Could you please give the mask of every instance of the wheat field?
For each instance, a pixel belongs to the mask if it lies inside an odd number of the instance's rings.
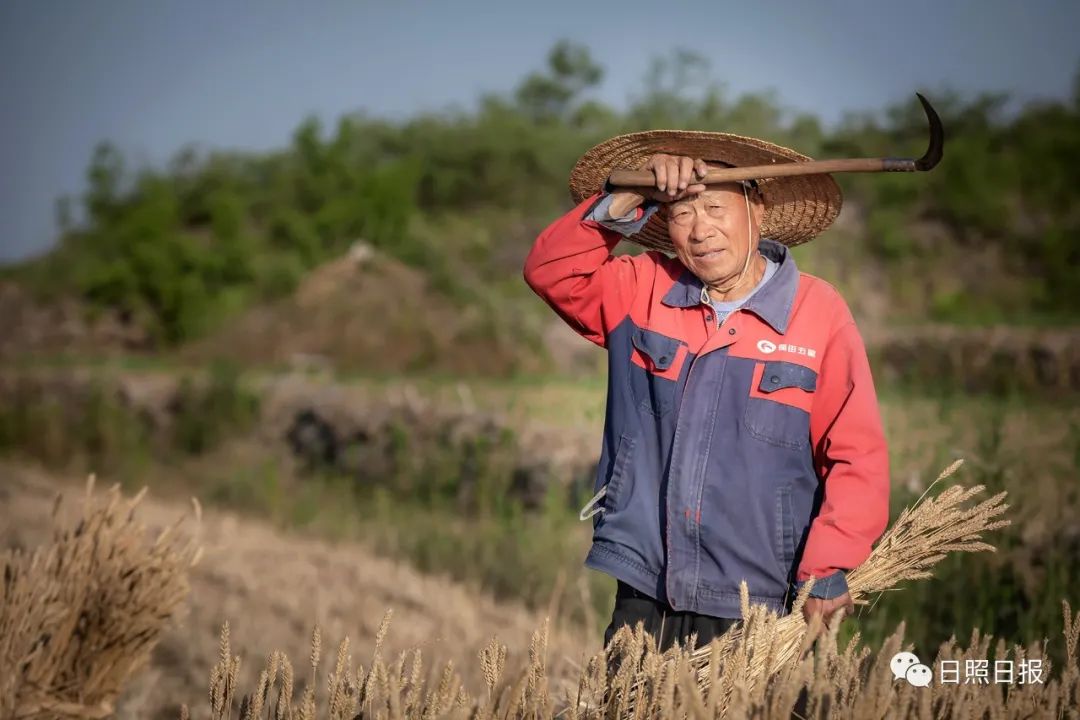
[[[272,718],[488,718],[718,718],[917,718],[970,717],[1011,718],[1080,716],[1080,668],[1077,661],[1080,616],[1063,600],[1065,665],[1034,682],[996,686],[977,683],[920,687],[897,680],[889,665],[894,655],[905,649],[902,624],[876,651],[862,644],[857,635],[842,647],[838,644],[839,617],[824,629],[816,618],[808,627],[799,611],[811,586],[804,588],[791,614],[782,617],[750,602],[744,585],[742,622],[704,647],[674,647],[662,653],[642,627],[620,629],[609,648],[590,657],[572,681],[555,681],[547,671],[547,626],[533,633],[527,669],[510,678],[503,676],[507,647],[494,640],[477,655],[486,685],[475,697],[463,686],[452,664],[442,667],[437,683],[424,683],[423,657],[418,651],[385,658],[381,646],[389,630],[390,614],[385,615],[377,634],[375,650],[365,665],[353,663],[348,637],[339,644],[319,682],[323,651],[319,628],[313,634],[304,690],[296,695],[294,667],[283,653],[271,653],[254,689],[242,693],[235,683],[241,658],[231,655],[228,625],[222,630],[219,660],[210,675],[210,720]],[[952,486],[935,495],[926,494],[898,517],[865,563],[849,576],[853,601],[866,606],[876,594],[894,590],[903,581],[925,578],[947,553],[993,551],[982,535],[1007,524],[1004,492],[974,503],[984,488]],[[1045,642],[1010,648],[976,631],[964,646],[953,637],[941,645],[934,663],[1027,662],[1044,658]],[[957,461],[935,481],[944,481],[960,466]],[[195,717],[184,707],[183,717]]]
[[[786,648],[787,641],[777,629],[777,618],[755,609],[744,621],[747,632],[758,644],[739,639],[726,648],[720,638],[695,652],[677,646],[661,653],[643,628],[620,628],[609,652],[592,656],[575,684],[553,683],[546,672],[546,629],[537,630],[529,647],[530,665],[514,678],[503,677],[507,647],[494,640],[476,657],[487,684],[475,697],[464,688],[452,663],[443,666],[435,683],[424,682],[426,668],[420,650],[385,658],[380,647],[389,627],[389,614],[384,617],[374,654],[363,664],[353,664],[348,637],[325,659],[319,629],[315,628],[302,692],[292,663],[280,651],[270,654],[254,688],[243,694],[236,684],[241,659],[231,654],[227,624],[221,633],[221,655],[211,674],[208,706],[202,714],[183,707],[180,718],[209,717],[213,720],[266,718],[354,720],[358,718],[570,718],[839,718],[857,720],[868,718],[1075,718],[1080,716],[1080,667],[1076,661],[1080,619],[1064,601],[1066,665],[1038,682],[998,687],[979,683],[920,687],[895,680],[889,662],[904,646],[903,625],[876,651],[861,644],[856,637],[842,647],[837,643],[837,621],[814,640],[802,642],[793,658],[768,676],[761,673],[761,657],[773,658]],[[935,661],[966,663],[982,660],[1020,662],[1043,656],[1045,644],[1006,648],[1005,643],[975,632],[965,646],[952,639],[942,644]]]
[[[308,656],[295,664],[284,651],[271,651],[250,686],[244,687],[241,655],[234,654],[230,625],[224,624],[217,645],[217,663],[202,670],[209,681],[206,699],[180,698],[179,717],[219,720],[266,718],[518,718],[801,717],[806,718],[1077,717],[1080,712],[1079,617],[1063,599],[1064,637],[1012,647],[976,632],[963,643],[952,637],[941,645],[932,664],[986,660],[1022,663],[1043,658],[1048,642],[1064,642],[1064,665],[1045,663],[1039,682],[916,686],[894,679],[889,660],[905,646],[903,624],[878,648],[866,647],[857,635],[844,644],[838,641],[839,621],[826,628],[804,623],[800,611],[782,617],[744,602],[742,622],[707,646],[658,650],[643,628],[621,628],[607,651],[596,652],[570,669],[553,670],[553,660],[566,653],[551,646],[553,632],[547,623],[531,634],[526,662],[508,667],[510,648],[495,636],[475,653],[468,668],[427,656],[418,644],[391,652],[392,612],[386,611],[375,632],[373,648],[361,664],[353,661],[354,644],[345,636],[330,653],[316,625]],[[93,718],[113,716],[118,696],[137,678],[183,603],[202,551],[184,518],[154,531],[137,518],[142,494],[126,501],[115,488],[97,500],[90,485],[79,517],[72,525],[63,523],[55,503],[53,536],[33,551],[13,549],[4,553],[4,591],[0,619],[0,718]],[[982,487],[951,486],[925,496],[901,514],[849,582],[855,602],[871,612],[874,598],[905,581],[928,577],[936,564],[950,553],[994,551],[984,534],[1008,523],[1003,493],[984,499]],[[945,483],[955,464],[936,481]]]

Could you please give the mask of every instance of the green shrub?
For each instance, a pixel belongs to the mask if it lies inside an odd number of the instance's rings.
[[[181,153],[166,171],[133,173],[117,149],[106,143],[97,148],[87,170],[86,227],[72,227],[70,202],[61,203],[64,232],[54,257],[28,262],[17,275],[49,297],[74,289],[92,304],[136,317],[162,346],[180,343],[207,331],[221,312],[221,296],[255,299],[282,294],[295,285],[296,265],[308,269],[338,255],[359,238],[430,275],[435,289],[471,302],[470,289],[493,286],[513,274],[520,293],[519,268],[530,241],[567,204],[566,173],[586,148],[611,134],[660,126],[751,132],[825,157],[919,153],[925,145],[925,118],[911,98],[880,113],[856,115],[827,132],[813,116],[788,114],[769,92],[727,97],[700,56],[683,50],[656,59],[626,112],[604,106],[592,94],[603,73],[584,48],[563,41],[553,48],[544,67],[527,75],[511,93],[484,96],[474,110],[425,114],[401,121],[345,116],[329,137],[316,118],[302,122],[288,147],[271,154]],[[1042,102],[1005,115],[1006,97],[990,95],[968,99],[944,94],[935,100],[949,136],[942,163],[928,175],[880,174],[838,177],[848,197],[868,212],[865,248],[851,262],[874,262],[894,286],[915,259],[944,274],[971,248],[989,246],[1002,252],[1001,272],[1011,280],[1033,279],[1006,300],[982,291],[990,278],[963,278],[961,293],[977,297],[967,305],[939,299],[936,317],[970,321],[988,318],[1075,320],[1080,294],[1072,270],[1080,260],[1076,201],[1080,178],[1080,109],[1072,102]],[[901,297],[891,304],[898,319],[923,310],[922,299]],[[948,245],[926,243],[924,223],[944,228]],[[445,228],[447,215],[467,218],[466,227]]]
[[[189,377],[183,379],[178,394],[173,429],[175,447],[185,453],[198,454],[205,452],[216,446],[226,437],[242,433],[250,429],[258,418],[259,398],[244,387],[239,369],[231,363],[220,361],[212,364],[208,378],[201,382],[193,380]]]

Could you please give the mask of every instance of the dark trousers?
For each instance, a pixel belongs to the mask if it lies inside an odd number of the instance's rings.
[[[704,646],[738,622],[739,618],[719,618],[686,611],[676,611],[665,603],[652,598],[619,580],[611,622],[605,631],[604,642],[605,648],[609,645],[616,631],[624,625],[635,626],[639,621],[644,623],[645,630],[655,638],[661,651],[668,649],[677,641],[684,645],[692,633],[697,635],[697,647]]]
[[[684,645],[692,634],[697,633],[696,648],[706,645],[713,639],[721,635],[738,622],[740,618],[720,618],[683,611],[675,611],[665,603],[655,600],[619,580],[612,619],[605,632],[604,645],[607,649],[617,629],[625,625],[635,626],[641,620],[646,630],[657,640],[660,650],[667,650],[677,640]],[[807,717],[808,696],[806,689],[801,688],[791,713],[792,720]],[[610,658],[608,666],[608,683],[616,673],[621,662],[619,658]],[[610,684],[605,692],[604,707],[610,702]]]

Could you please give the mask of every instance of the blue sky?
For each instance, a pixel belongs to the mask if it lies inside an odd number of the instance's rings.
[[[93,145],[110,139],[136,164],[163,163],[184,145],[258,149],[281,146],[304,116],[315,113],[330,122],[347,111],[402,119],[417,111],[469,106],[482,92],[510,90],[528,71],[541,67],[551,45],[561,37],[585,43],[607,71],[599,98],[620,106],[636,93],[651,58],[682,46],[704,55],[731,94],[773,88],[782,104],[835,122],[845,111],[877,109],[910,96],[915,90],[1008,91],[1020,101],[1069,96],[1080,64],[1080,2],[975,0],[896,2],[843,0],[751,2],[507,2],[298,2],[119,0],[8,0],[0,6],[0,168],[0,261],[41,253],[55,241],[53,204],[59,194],[79,194]]]

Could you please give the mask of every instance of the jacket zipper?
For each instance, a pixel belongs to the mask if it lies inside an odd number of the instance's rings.
[[[683,396],[685,397],[690,386],[696,364],[702,358],[700,353],[691,362],[690,367],[687,372],[687,380],[683,389]],[[667,592],[669,605],[673,596],[670,589],[670,574],[665,571],[665,588]],[[667,552],[671,553],[671,530],[672,524],[669,519],[667,526]],[[739,309],[736,309],[725,316],[718,325],[715,332],[718,334],[728,319]],[[675,421],[675,435],[677,436],[683,403],[680,402]],[[711,304],[701,303],[707,305],[707,311],[715,315],[716,311]],[[671,483],[672,479],[669,473],[668,493],[671,493]],[[712,337],[707,337],[705,345],[709,343]],[[709,320],[710,327],[714,319]],[[670,512],[671,504],[667,504]],[[676,448],[672,447],[673,453]]]

